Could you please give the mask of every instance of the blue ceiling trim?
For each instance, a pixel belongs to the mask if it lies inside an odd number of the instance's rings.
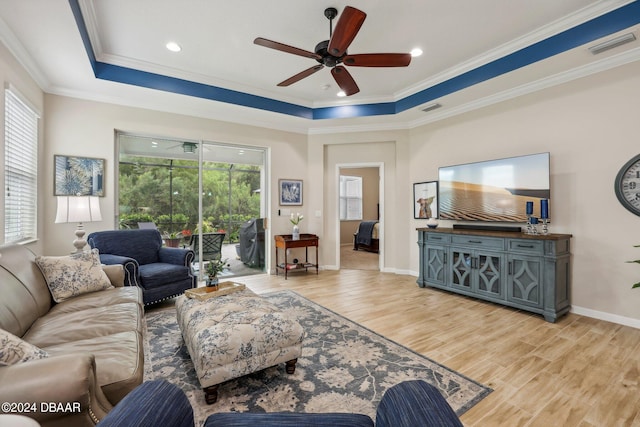
[[[73,15],[79,30],[80,35],[82,39],[83,44],[88,55],[90,63],[94,71],[94,76],[96,73],[96,60],[94,52],[92,48],[90,40],[86,26],[79,4],[77,0],[69,0],[70,6],[72,10]]]
[[[243,106],[255,108],[309,119],[313,119],[313,112],[311,108],[245,93],[209,85],[176,78],[109,64],[97,62],[96,69],[96,77],[101,79],[185,95]]]
[[[349,105],[317,108],[313,109],[313,119],[326,119],[347,118],[369,116],[396,114],[396,103],[392,102],[386,103]]]
[[[620,8],[506,56],[394,102],[313,108],[303,106],[209,85],[99,62],[95,58],[78,0],[69,0],[70,5],[96,78],[160,90],[284,114],[314,120],[358,117],[396,114],[437,99],[463,89],[531,64],[640,23],[640,0],[635,1]]]
[[[640,1],[636,1],[611,12],[546,39],[501,58],[409,96],[397,101],[397,112],[401,112],[493,78],[577,47],[637,24],[640,22]]]

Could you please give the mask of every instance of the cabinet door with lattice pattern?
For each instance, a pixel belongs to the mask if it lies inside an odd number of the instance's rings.
[[[540,257],[531,257],[516,255],[509,255],[508,261],[507,299],[520,304],[524,304],[535,307],[543,307],[542,267],[542,263]]]
[[[450,263],[450,282],[452,287],[463,290],[471,291],[472,287],[473,259],[473,255],[472,251],[458,248],[451,248]]]
[[[446,275],[446,269],[447,253],[443,247],[434,246],[430,246],[425,249],[424,254],[425,258],[424,260],[426,281],[431,285],[446,287],[447,286]]]
[[[500,299],[504,299],[505,297],[503,274],[504,268],[503,264],[504,256],[498,253],[484,252],[478,252],[476,256],[473,264],[477,272],[477,281],[476,292],[480,293],[492,298]]]

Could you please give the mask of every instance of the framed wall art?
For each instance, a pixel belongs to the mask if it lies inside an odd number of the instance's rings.
[[[59,155],[54,155],[54,196],[72,196],[79,195],[104,196],[104,183],[105,159],[80,157]]]
[[[303,180],[281,179],[279,181],[279,195],[280,205],[285,206],[301,206],[303,203]]]
[[[413,183],[414,218],[419,219],[438,218],[438,181],[429,181],[431,182]]]

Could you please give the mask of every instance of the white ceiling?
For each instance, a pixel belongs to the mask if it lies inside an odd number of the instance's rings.
[[[46,92],[70,96],[307,133],[376,129],[409,128],[639,59],[638,41],[594,57],[586,48],[621,33],[638,30],[636,23],[624,29],[619,28],[562,53],[459,90],[451,90],[431,100],[424,91],[484,65],[634,2],[627,0],[471,0],[333,1],[326,3],[290,0],[253,1],[163,0],[78,0],[96,62],[163,75],[266,98],[267,105],[280,101],[312,110],[335,106],[405,102],[417,93],[423,102],[396,114],[314,120],[225,102],[118,83],[96,77],[71,7],[76,0],[0,0],[0,38]],[[349,49],[349,53],[408,52],[417,46],[425,52],[405,68],[349,68],[361,91],[349,98],[336,98],[338,89],[327,68],[289,87],[276,87],[277,83],[318,63],[309,59],[254,45],[253,40],[259,36],[311,51],[318,42],[329,38],[329,22],[323,15],[325,7],[336,7],[340,12],[347,4],[367,12],[367,18]],[[183,47],[180,53],[169,52],[164,44],[174,40]],[[443,106],[427,114],[420,110],[434,101]]]

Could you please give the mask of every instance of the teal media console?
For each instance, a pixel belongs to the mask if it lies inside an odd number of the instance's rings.
[[[418,241],[420,257],[418,285],[437,288],[540,314],[549,322],[553,322],[570,310],[571,269],[570,264],[570,234],[531,235],[515,232],[441,228],[436,229],[418,228]]]

